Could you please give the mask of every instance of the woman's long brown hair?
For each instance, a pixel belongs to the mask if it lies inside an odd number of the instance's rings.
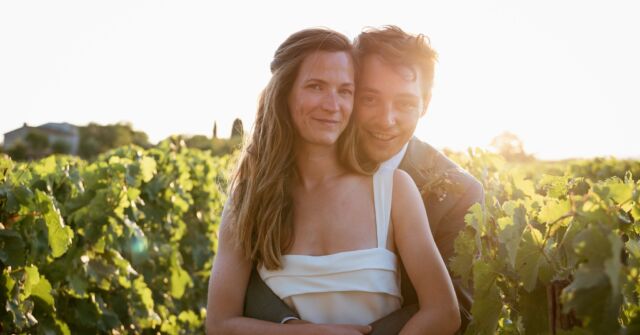
[[[303,30],[295,33],[279,46],[271,63],[271,80],[261,94],[257,113],[252,133],[243,148],[236,171],[233,175],[230,185],[232,204],[233,223],[229,227],[245,256],[258,265],[263,264],[268,270],[280,269],[282,252],[288,249],[293,242],[293,235],[291,183],[295,173],[294,143],[296,138],[288,104],[288,98],[301,64],[308,55],[316,51],[345,52],[353,57],[352,44],[345,36],[332,30],[319,28]],[[338,140],[339,160],[348,170],[358,173],[365,173],[358,163],[355,140],[355,129],[351,120]]]

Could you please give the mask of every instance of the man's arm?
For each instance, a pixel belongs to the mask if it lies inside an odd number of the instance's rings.
[[[429,223],[439,250],[448,268],[451,257],[455,254],[454,243],[457,236],[466,226],[464,218],[469,208],[477,202],[484,203],[484,193],[481,183],[448,158],[427,143],[414,138],[410,142],[405,156],[399,168],[409,173],[423,194],[423,199],[429,219]],[[453,277],[452,279],[458,300],[462,322],[461,332],[465,329],[471,319],[472,291],[472,284],[466,285],[459,278]],[[402,291],[405,306],[417,303],[416,293],[403,267],[401,265]]]
[[[244,311],[243,315],[252,318],[279,323],[285,322],[291,319],[299,319],[299,316],[290,309],[264,282],[260,277],[254,267],[251,273],[245,296]]]
[[[406,305],[392,313],[378,320],[371,324],[373,329],[370,335],[381,335],[398,334],[402,329],[407,322],[418,310],[418,304],[412,304],[410,305]]]

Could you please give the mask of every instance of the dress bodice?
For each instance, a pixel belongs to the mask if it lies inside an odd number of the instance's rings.
[[[267,270],[263,265],[257,270],[264,281],[287,305],[298,313],[302,319],[315,323],[332,323],[368,324],[400,308],[402,300],[400,292],[400,283],[397,255],[386,248],[387,237],[389,228],[393,182],[393,170],[382,168],[373,175],[373,185],[377,243],[377,247],[373,248],[348,251],[319,256],[303,255],[282,255],[282,269],[273,271]]]

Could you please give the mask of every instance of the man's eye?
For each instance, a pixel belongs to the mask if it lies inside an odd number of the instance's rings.
[[[321,90],[322,88],[320,84],[309,84],[307,87],[313,90]]]
[[[407,111],[415,109],[417,106],[418,105],[414,102],[410,101],[403,101],[398,103],[399,107],[401,110],[405,110]]]
[[[369,104],[374,104],[376,102],[376,98],[373,96],[362,96],[360,100],[362,103]]]

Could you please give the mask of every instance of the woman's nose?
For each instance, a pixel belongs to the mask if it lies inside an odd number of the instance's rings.
[[[339,110],[339,102],[338,97],[336,92],[328,92],[325,96],[322,103],[322,107],[323,109],[328,111],[335,112]]]

